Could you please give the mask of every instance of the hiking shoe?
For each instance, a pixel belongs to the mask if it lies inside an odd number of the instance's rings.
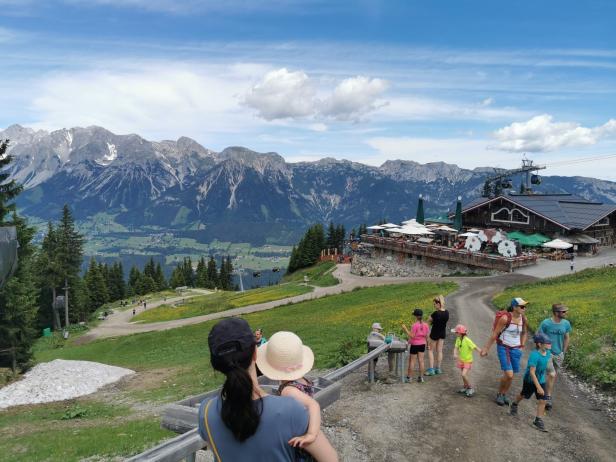
[[[505,395],[498,393],[495,400],[496,404],[500,406],[504,406],[505,404]]]
[[[468,389],[465,387],[463,388],[458,390],[457,393],[462,394],[466,394]]]
[[[434,374],[437,375],[441,374],[443,373],[441,369],[439,368],[435,368],[434,370]]]
[[[512,403],[511,406],[510,411],[510,415],[513,416],[517,416],[518,414],[518,404],[516,403]]]
[[[513,404],[512,403],[511,399],[506,395],[503,395],[503,398],[504,404],[509,405]]]
[[[467,397],[472,397],[475,393],[475,392],[474,388],[468,388],[465,393]]]
[[[424,374],[426,376],[433,376],[437,374],[433,368],[429,368]]]
[[[424,383],[425,381],[423,377],[422,376],[418,376],[420,377],[417,377],[417,382],[420,383]]]
[[[538,417],[536,417],[533,422],[534,427],[543,432],[547,432],[544,423],[542,419]]]
[[[552,410],[553,406],[552,400],[551,396],[545,396],[545,410],[548,411]]]
[[[406,376],[404,382],[407,383],[411,383],[411,378],[408,376]]]

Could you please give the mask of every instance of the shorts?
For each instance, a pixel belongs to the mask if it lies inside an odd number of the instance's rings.
[[[535,386],[534,382],[529,382],[525,380],[523,382],[523,386],[522,390],[520,394],[526,399],[530,399],[533,394],[535,394],[537,400],[546,400],[545,395],[539,395]],[[540,383],[541,387],[545,390],[545,383]]]
[[[426,345],[424,344],[420,345],[410,345],[409,353],[412,354],[416,354],[425,352]]]
[[[561,369],[564,359],[564,353],[561,352],[559,355],[553,355],[552,354],[551,359],[548,363],[547,368],[547,373],[550,374],[555,374],[557,370]]]
[[[471,370],[472,366],[472,362],[465,362],[458,360],[456,366],[458,368],[462,370],[466,369],[467,370]]]
[[[506,347],[503,345],[497,344],[497,351],[502,371],[508,371],[510,370],[517,374],[520,370],[520,361],[522,357],[523,353],[520,348],[514,348]]]
[[[440,340],[442,340],[446,338],[446,332],[445,330],[439,331],[441,330],[437,331],[432,330],[429,336],[431,340],[435,341]]]

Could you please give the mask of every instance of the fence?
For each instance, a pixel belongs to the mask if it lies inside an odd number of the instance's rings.
[[[537,256],[533,255],[513,257],[507,257],[476,252],[471,252],[467,250],[459,250],[447,247],[389,238],[366,235],[361,236],[362,241],[370,244],[377,248],[387,249],[397,252],[452,262],[499,271],[510,272],[514,269],[533,264],[537,262]]]
[[[198,406],[203,400],[219,395],[220,389],[191,397],[166,407],[163,413],[161,426],[177,433],[181,434],[129,459],[128,462],[176,462],[184,460],[188,462],[194,462],[197,451],[206,447],[206,443],[202,440],[198,432]],[[406,351],[406,343],[396,340],[390,343],[384,343],[360,358],[315,380],[315,399],[323,409],[335,402],[340,396],[341,385],[338,381],[350,373],[368,364],[368,376],[370,381],[374,381],[374,359],[384,352],[394,353],[395,357],[395,372],[403,381],[404,375],[404,362]],[[273,391],[278,385],[261,376],[259,380],[261,387],[267,391]]]

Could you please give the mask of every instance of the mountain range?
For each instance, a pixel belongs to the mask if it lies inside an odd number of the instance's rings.
[[[209,150],[190,138],[182,137],[175,141],[149,141],[135,134],[117,135],[101,127],[63,129],[50,132],[13,125],[0,132],[0,139],[10,139],[9,152],[15,158],[9,167],[11,175],[24,186],[25,191],[19,196],[18,205],[23,214],[43,220],[56,220],[63,204],[69,203],[78,221],[85,222],[102,213],[127,230],[173,230],[195,236],[202,242],[216,239],[257,244],[268,242],[286,244],[295,242],[307,226],[316,222],[343,223],[348,230],[362,223],[373,224],[379,220],[399,221],[415,216],[418,195],[424,194],[427,215],[442,214],[453,208],[458,194],[467,202],[480,195],[485,176],[494,170],[488,167],[471,170],[440,162],[421,164],[412,161],[392,160],[377,167],[349,161],[325,158],[315,162],[288,163],[277,153],[258,153],[242,147],[229,147],[220,152]],[[616,202],[616,183],[585,177],[544,176],[539,191],[570,192],[595,201]]]

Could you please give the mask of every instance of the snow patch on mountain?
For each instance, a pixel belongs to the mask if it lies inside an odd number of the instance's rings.
[[[107,166],[113,162],[117,157],[117,149],[115,145],[111,143],[107,142],[106,144],[107,144],[108,153],[106,154],[101,158],[96,160],[95,162],[103,166]]]

